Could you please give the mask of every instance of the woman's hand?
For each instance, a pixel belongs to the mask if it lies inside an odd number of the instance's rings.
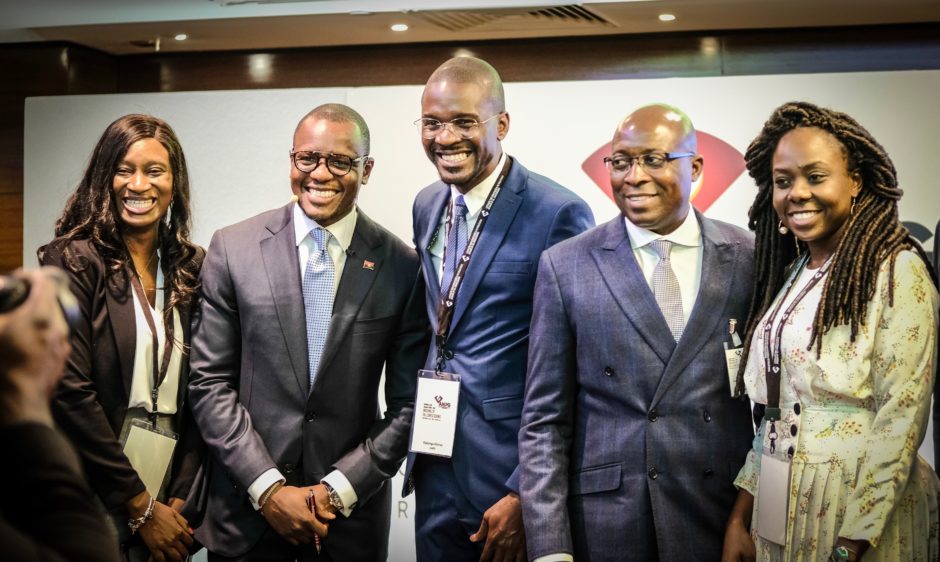
[[[722,562],[753,562],[756,558],[756,552],[754,543],[749,533],[749,529],[753,508],[754,497],[748,492],[741,488],[726,527],[722,557]]]
[[[160,502],[154,502],[153,516],[140,527],[138,531],[144,543],[150,551],[152,559],[157,562],[176,561],[182,561],[186,559],[189,547],[193,542],[193,536],[186,519],[175,510],[169,506]]]

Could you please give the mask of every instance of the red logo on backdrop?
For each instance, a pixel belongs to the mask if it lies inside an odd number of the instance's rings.
[[[692,202],[699,211],[704,212],[722,195],[745,169],[744,155],[723,140],[701,131],[697,131],[698,148],[704,159],[705,165],[702,174],[692,188]],[[607,196],[613,200],[608,172],[603,162],[603,158],[610,155],[611,149],[608,143],[599,148],[583,162],[582,169]]]

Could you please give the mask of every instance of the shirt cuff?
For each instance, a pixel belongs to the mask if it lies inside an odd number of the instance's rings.
[[[327,484],[337,492],[343,504],[344,508],[340,511],[344,517],[349,517],[358,500],[358,497],[352,485],[342,472],[338,470],[333,470],[322,479],[321,483]]]
[[[573,555],[566,553],[553,553],[555,554],[550,554],[539,557],[533,560],[533,562],[573,562]]]
[[[258,502],[265,491],[272,485],[277,482],[286,482],[286,480],[277,468],[270,468],[253,481],[247,491],[252,507],[256,510],[261,510]]]

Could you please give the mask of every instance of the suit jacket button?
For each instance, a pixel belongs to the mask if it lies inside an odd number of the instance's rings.
[[[311,422],[315,421],[317,417],[315,412],[311,411],[306,414],[305,421],[310,422]]]
[[[604,370],[605,375],[607,375],[609,377],[614,375],[615,373],[613,369],[609,366],[606,366]]]
[[[451,349],[448,349],[444,350],[443,355],[446,360],[452,360],[454,357],[454,353]]]
[[[649,478],[653,479],[657,479],[659,474],[656,468],[652,467],[653,468],[649,468],[648,473]]]
[[[654,409],[648,413],[648,418],[650,422],[656,422],[658,418],[658,414],[656,410]]]
[[[712,417],[710,413],[706,410],[704,410],[703,414],[703,418],[706,423],[707,423],[712,421]]]
[[[709,468],[708,468],[703,471],[703,476],[706,478],[711,478],[714,474],[714,473],[713,469]]]
[[[285,474],[289,474],[293,472],[294,468],[295,468],[293,464],[289,463],[287,463],[283,466],[282,470]]]

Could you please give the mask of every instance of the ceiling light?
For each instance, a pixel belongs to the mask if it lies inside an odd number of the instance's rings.
[[[673,14],[667,13],[663,13],[658,16],[659,21],[664,22],[670,22],[675,20],[676,16]]]
[[[174,39],[178,41],[184,41],[188,39],[188,35],[184,33],[180,33],[176,35],[175,34]]]
[[[390,26],[390,30],[397,32],[402,32],[406,31],[410,28],[407,24],[401,23],[397,23]]]

